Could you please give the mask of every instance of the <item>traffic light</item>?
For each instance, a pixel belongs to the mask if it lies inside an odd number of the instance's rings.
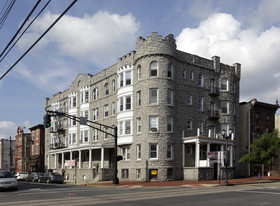
[[[123,156],[118,155],[117,157],[117,161],[123,160]]]
[[[48,114],[47,113],[44,117],[44,127],[47,128],[51,127],[51,116]]]

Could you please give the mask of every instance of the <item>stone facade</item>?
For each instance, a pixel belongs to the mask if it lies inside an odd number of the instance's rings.
[[[152,180],[163,181],[170,179],[199,179],[196,172],[187,171],[187,167],[199,168],[200,158],[205,157],[206,153],[203,149],[207,146],[207,151],[221,150],[226,143],[220,136],[221,129],[233,129],[235,138],[230,139],[229,144],[231,148],[231,166],[236,170],[236,156],[238,156],[238,114],[240,69],[241,65],[237,63],[231,66],[220,63],[220,57],[214,56],[211,60],[177,50],[172,33],[164,38],[155,32],[145,39],[138,37],[135,50],[121,57],[117,63],[95,75],[78,75],[68,90],[56,94],[50,99],[46,99],[46,110],[63,111],[70,115],[87,116],[89,120],[111,126],[118,126],[118,154],[123,156],[124,160],[118,162],[118,176],[120,180],[129,180],[148,181]],[[65,165],[65,160],[77,159],[77,171],[89,170],[89,175],[92,179],[92,169],[98,164],[100,169],[98,177],[103,181],[103,171],[112,167],[114,139],[110,134],[107,138],[99,131],[97,140],[95,131],[90,127],[73,122],[65,117],[53,117],[52,129],[46,129],[46,168],[51,169],[72,169]],[[214,177],[212,165],[208,164],[209,176]],[[188,152],[189,146],[193,151],[192,156]],[[204,153],[200,157],[198,153]],[[58,145],[52,148],[51,145]]]

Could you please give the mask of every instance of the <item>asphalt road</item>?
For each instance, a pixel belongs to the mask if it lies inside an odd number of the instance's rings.
[[[80,186],[65,184],[46,184],[19,182],[19,190],[15,192],[9,191],[0,192],[0,205],[3,206],[8,205],[33,206],[37,205],[42,206],[57,205],[61,206],[66,205],[123,205],[137,206],[146,205],[156,206],[175,205],[204,205],[202,206],[232,205],[237,206],[246,205],[279,205],[280,199],[280,182],[272,183],[250,184],[243,185],[210,187],[152,187],[130,188],[124,188],[116,186],[107,186],[103,187],[91,186]]]

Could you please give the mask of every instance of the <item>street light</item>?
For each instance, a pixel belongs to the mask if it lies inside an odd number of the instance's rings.
[[[232,133],[232,129],[229,129],[228,131],[228,135],[227,135],[225,130],[222,130],[221,133],[223,137],[224,140],[225,138],[226,142],[226,173],[225,180],[225,184],[228,185],[228,170],[227,172],[228,167],[227,169],[228,163],[228,158],[227,151],[228,145],[228,141],[231,137]]]

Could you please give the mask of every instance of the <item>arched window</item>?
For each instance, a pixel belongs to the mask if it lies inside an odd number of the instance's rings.
[[[93,100],[97,100],[98,98],[98,88],[95,88],[93,91]]]
[[[109,88],[108,83],[105,83],[104,88],[104,95],[108,95],[109,93]]]
[[[168,64],[167,77],[172,78],[173,78],[173,65],[170,63]]]
[[[186,79],[187,77],[187,71],[188,70],[184,69],[183,74],[183,79]]]
[[[141,65],[138,65],[137,70],[137,79],[140,80],[141,80]]]
[[[152,61],[150,64],[150,76],[157,76],[158,64],[156,61]]]
[[[228,91],[228,80],[226,78],[222,78],[221,81],[221,90],[224,91]]]

